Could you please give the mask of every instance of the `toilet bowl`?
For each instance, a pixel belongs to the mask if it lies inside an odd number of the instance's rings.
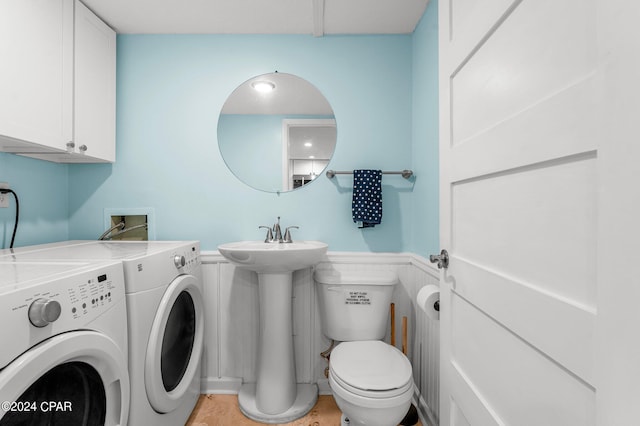
[[[317,270],[315,276],[318,292],[323,332],[328,338],[341,342],[330,352],[329,373],[329,382],[335,401],[350,425],[367,426],[397,426],[407,414],[414,391],[411,364],[405,355],[398,349],[382,341],[387,330],[389,307],[394,287],[398,280],[396,274],[390,271],[347,272],[331,270],[327,271]]]
[[[329,383],[338,406],[348,419],[350,425],[375,426],[395,426],[404,418],[410,406],[414,390],[410,362],[398,349],[381,341],[356,341],[341,343],[332,351],[329,374]]]

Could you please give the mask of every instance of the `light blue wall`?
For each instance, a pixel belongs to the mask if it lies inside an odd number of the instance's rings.
[[[412,208],[412,238],[408,251],[423,255],[439,252],[439,175],[438,138],[439,134],[438,89],[438,0],[431,0],[422,18],[413,35],[413,63],[412,74],[413,80],[412,119],[412,150],[414,170],[420,177],[415,186]]]
[[[385,177],[383,183],[384,213],[382,225],[370,229],[359,230],[351,220],[351,176],[341,176],[333,180],[322,177],[303,189],[279,195],[254,190],[236,179],[225,166],[218,149],[216,132],[219,113],[228,95],[241,83],[253,76],[277,70],[298,75],[317,87],[332,104],[337,122],[338,136],[336,151],[330,167],[334,169],[376,168],[398,170],[412,167],[412,36],[331,36],[315,38],[308,36],[127,35],[118,37],[117,160],[114,165],[75,165],[70,167],[70,238],[96,238],[103,230],[104,208],[150,207],[155,211],[157,239],[200,239],[203,249],[214,249],[222,242],[262,238],[257,225],[272,224],[279,214],[284,225],[301,225],[294,238],[328,241],[331,250],[362,251],[403,251],[409,248],[412,236],[413,183],[396,176]]]
[[[218,129],[218,141],[221,154],[228,167],[237,177],[250,186],[259,189],[275,192],[281,191],[283,187],[282,170],[283,119],[334,119],[334,116],[322,115],[301,115],[297,114],[287,115],[241,114],[223,114],[219,116]]]
[[[282,189],[282,122],[280,116],[266,115],[250,115],[226,114],[220,116],[218,126],[219,146],[225,162],[235,175],[250,186],[277,191]]]
[[[0,181],[8,181],[21,197],[21,221],[16,246],[79,238],[94,239],[104,231],[104,209],[144,207],[155,215],[157,239],[200,239],[204,249],[215,249],[220,242],[263,237],[256,226],[271,223],[281,214],[284,225],[301,225],[294,238],[327,240],[332,251],[411,251],[423,255],[438,251],[437,1],[432,0],[414,35],[394,36],[330,36],[319,38],[303,36],[217,36],[134,35],[118,37],[117,162],[112,165],[62,165],[0,153]],[[350,217],[351,177],[342,175],[331,181],[323,176],[301,190],[279,195],[254,190],[237,180],[226,168],[217,147],[217,120],[224,101],[236,87],[250,77],[278,70],[304,77],[322,91],[334,108],[338,129],[337,149],[330,169],[379,168],[387,170],[413,169],[417,177],[410,182],[396,176],[383,177],[384,223],[372,229],[357,230]],[[0,246],[8,246],[11,235],[14,209],[0,209]]]
[[[9,183],[10,187],[18,194],[20,205],[20,212],[19,225],[14,246],[17,247],[58,241],[68,239],[68,166],[44,161],[27,158],[11,154],[0,153],[0,181]],[[10,194],[10,207],[0,209],[0,248],[9,248],[15,219],[15,201]]]

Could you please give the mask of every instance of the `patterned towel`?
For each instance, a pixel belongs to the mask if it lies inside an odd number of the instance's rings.
[[[382,213],[382,193],[381,182],[382,172],[379,170],[353,170],[353,177],[354,175],[352,206],[352,217],[354,222],[358,223],[359,228],[364,228],[371,227],[381,223]]]

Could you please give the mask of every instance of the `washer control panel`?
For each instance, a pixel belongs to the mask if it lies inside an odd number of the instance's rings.
[[[79,319],[96,316],[110,308],[111,304],[121,299],[124,292],[124,279],[120,280],[116,278],[119,274],[114,271],[110,273],[104,272],[87,278],[76,285],[67,289],[69,305],[68,310],[73,319]]]
[[[59,273],[33,281],[15,284],[11,291],[5,292],[0,298],[0,321],[7,326],[0,328],[0,340],[11,343],[11,351],[0,352],[0,369],[12,359],[10,353],[19,354],[40,341],[57,334],[86,327],[93,321],[125,298],[125,286],[121,262],[106,262],[98,266],[85,266],[72,269],[65,273]]]
[[[193,272],[195,269],[200,267],[201,260],[200,259],[200,252],[199,247],[194,245],[192,246],[190,246],[178,249],[173,252],[173,256],[174,264],[178,270],[188,274]]]

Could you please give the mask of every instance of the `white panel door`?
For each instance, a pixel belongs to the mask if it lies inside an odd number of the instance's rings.
[[[629,374],[640,371],[640,317],[631,297],[639,292],[631,284],[640,272],[620,263],[615,252],[622,251],[622,259],[637,259],[639,233],[632,239],[628,232],[638,229],[640,143],[629,141],[639,127],[632,111],[640,111],[637,76],[640,33],[629,16],[639,17],[638,7],[630,2],[597,0],[443,0],[439,7],[441,127],[441,245],[450,252],[450,264],[441,279],[441,425],[606,426],[637,424],[639,388]],[[625,129],[617,121],[631,123]]]

